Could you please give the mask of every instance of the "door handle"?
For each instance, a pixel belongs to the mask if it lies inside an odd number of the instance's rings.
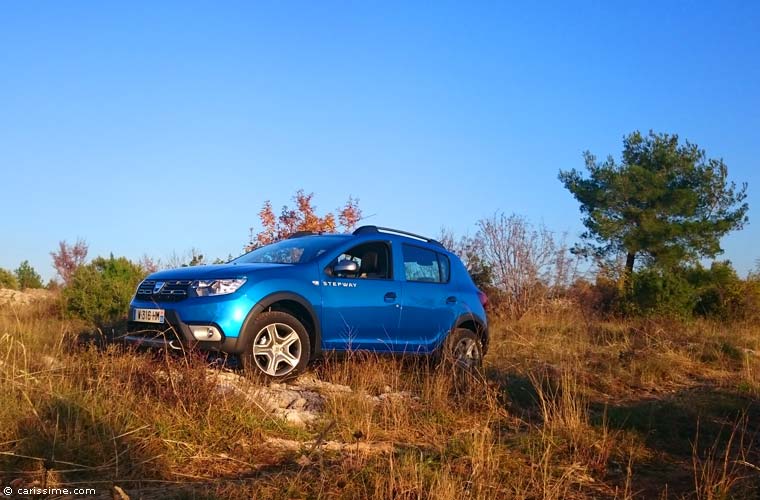
[[[454,304],[457,302],[457,298],[454,296],[449,296],[446,300],[446,304]]]
[[[397,296],[395,292],[389,292],[384,295],[384,300],[387,302],[392,302],[396,300]]]

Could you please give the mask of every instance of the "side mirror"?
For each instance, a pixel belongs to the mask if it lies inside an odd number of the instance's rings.
[[[359,268],[358,263],[352,260],[342,260],[333,265],[333,275],[337,275],[346,273],[350,274],[354,274],[358,272]]]

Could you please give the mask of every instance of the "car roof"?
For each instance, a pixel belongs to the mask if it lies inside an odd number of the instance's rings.
[[[350,234],[324,233],[316,233],[308,231],[300,231],[293,234],[288,239],[306,237],[330,237],[348,240],[354,237],[360,240],[372,239],[381,236],[421,245],[440,252],[450,253],[440,242],[434,239],[405,231],[384,227],[371,225],[359,227]]]

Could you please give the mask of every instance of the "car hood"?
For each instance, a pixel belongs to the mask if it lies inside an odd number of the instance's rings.
[[[251,273],[262,270],[269,270],[286,267],[292,267],[288,264],[279,264],[256,263],[252,264],[230,264],[193,266],[159,271],[148,276],[147,279],[169,280],[174,279],[211,279],[232,278],[246,276]]]

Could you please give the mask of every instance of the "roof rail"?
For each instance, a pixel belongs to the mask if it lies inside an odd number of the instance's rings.
[[[437,240],[406,231],[391,228],[372,225],[366,225],[358,228],[351,234],[355,235],[359,235],[383,232],[397,234],[410,237],[443,247],[443,245]]]
[[[290,239],[319,234],[312,231],[297,231],[288,237],[288,239]]]

